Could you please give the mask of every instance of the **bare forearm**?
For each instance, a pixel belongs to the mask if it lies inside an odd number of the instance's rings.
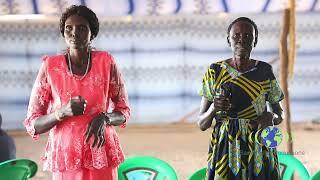
[[[35,132],[36,134],[40,134],[44,133],[48,131],[52,128],[59,122],[56,118],[54,114],[55,113],[50,113],[50,114],[42,116],[37,119],[34,124]]]
[[[213,119],[215,116],[216,112],[214,108],[214,104],[212,103],[209,107],[207,111],[202,113],[200,111],[198,118],[198,125],[202,131],[204,131],[209,128],[211,127]]]
[[[105,114],[107,118],[106,117],[107,124],[113,125],[114,126],[118,126],[123,124],[123,122],[124,124],[126,120],[124,115],[120,112],[113,112],[111,113],[105,113]]]

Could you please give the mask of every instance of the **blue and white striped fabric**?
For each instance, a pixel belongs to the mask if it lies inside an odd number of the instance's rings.
[[[132,123],[172,122],[176,121],[199,106],[200,98],[197,94],[200,86],[202,76],[209,64],[215,61],[221,60],[231,57],[231,52],[226,40],[227,32],[227,27],[232,20],[239,16],[247,16],[251,18],[257,23],[259,30],[259,39],[257,47],[253,51],[252,58],[268,61],[278,58],[278,46],[282,13],[238,14],[228,14],[210,15],[152,16],[132,16],[104,17],[100,18],[101,27],[98,36],[92,44],[98,49],[107,50],[113,54],[123,73],[126,83],[132,108]],[[59,21],[57,17],[48,17],[42,19],[17,20],[9,21],[0,18],[0,108],[4,121],[4,128],[22,128],[21,120],[25,117],[28,100],[33,83],[41,61],[41,56],[45,54],[54,55],[62,52],[65,48],[65,43],[59,31]],[[297,13],[297,54],[294,79],[290,83],[290,91],[292,106],[292,121],[310,120],[320,117],[319,107],[320,103],[319,84],[320,70],[320,46],[319,42],[320,16],[319,13]],[[180,13],[190,11],[181,6]],[[273,64],[275,72],[277,74],[277,64]],[[127,13],[128,9],[122,12],[115,9],[118,13]],[[172,5],[167,12],[175,10]],[[91,7],[89,0],[86,3]],[[196,2],[189,0],[190,4]],[[39,12],[43,11],[40,6]],[[38,0],[39,5],[42,0]],[[124,7],[125,1],[122,1]]]
[[[3,0],[1,1],[0,15],[13,14],[35,14],[58,15],[67,7],[73,4],[80,4],[88,6],[97,13],[100,17],[107,16],[123,16],[128,15],[139,16],[162,15],[173,15],[180,14],[184,15],[193,14],[210,14],[219,12],[234,13],[257,13],[276,12],[281,10],[288,6],[288,0],[116,0],[118,1],[110,0],[32,0]],[[317,0],[300,0],[296,2],[296,11],[305,12],[320,11],[320,6]]]

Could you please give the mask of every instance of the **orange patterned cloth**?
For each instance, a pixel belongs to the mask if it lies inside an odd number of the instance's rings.
[[[45,115],[68,103],[71,97],[78,96],[82,96],[87,102],[87,106],[83,115],[65,118],[49,131],[48,141],[45,150],[45,154],[43,158],[44,164],[44,170],[54,171],[76,170],[80,168],[93,169],[101,169],[105,167],[117,167],[124,159],[124,155],[119,142],[119,138],[113,126],[105,126],[105,145],[101,148],[91,148],[93,137],[87,145],[84,134],[88,124],[93,118],[101,112],[120,112],[126,117],[126,122],[120,127],[125,127],[130,115],[130,111],[127,94],[122,77],[113,58],[109,53],[101,51],[91,51],[92,65],[90,70],[82,80],[76,75],[72,75],[68,68],[65,55],[51,56],[45,56],[41,66],[31,93],[27,116],[24,122],[27,131],[35,140],[40,136],[35,134],[34,123],[38,117]]]

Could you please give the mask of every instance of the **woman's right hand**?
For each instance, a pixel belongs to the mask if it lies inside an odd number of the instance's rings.
[[[231,109],[231,104],[229,98],[222,96],[218,96],[214,98],[214,108],[216,112],[221,111],[229,111],[230,107]]]
[[[70,117],[74,116],[83,115],[83,114],[85,110],[86,104],[86,100],[84,98],[80,96],[75,96],[77,97],[72,97],[66,105],[61,107],[60,111],[61,111],[65,118],[66,117]]]
[[[84,99],[80,96],[76,96],[71,98],[68,103],[55,111],[54,114],[52,113],[48,115],[40,116],[35,122],[34,126],[35,130],[35,134],[40,134],[48,131],[57,124],[57,122],[62,120],[62,119],[66,117],[70,117],[74,116],[81,115],[83,114],[86,106],[86,100]]]

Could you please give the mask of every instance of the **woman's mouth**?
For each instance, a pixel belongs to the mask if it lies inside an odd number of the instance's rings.
[[[248,52],[247,49],[243,48],[244,47],[240,47],[238,48],[237,49],[236,47],[235,52],[243,54],[243,53],[247,53]]]
[[[82,41],[78,40],[70,40],[70,43],[73,44],[78,44]]]

